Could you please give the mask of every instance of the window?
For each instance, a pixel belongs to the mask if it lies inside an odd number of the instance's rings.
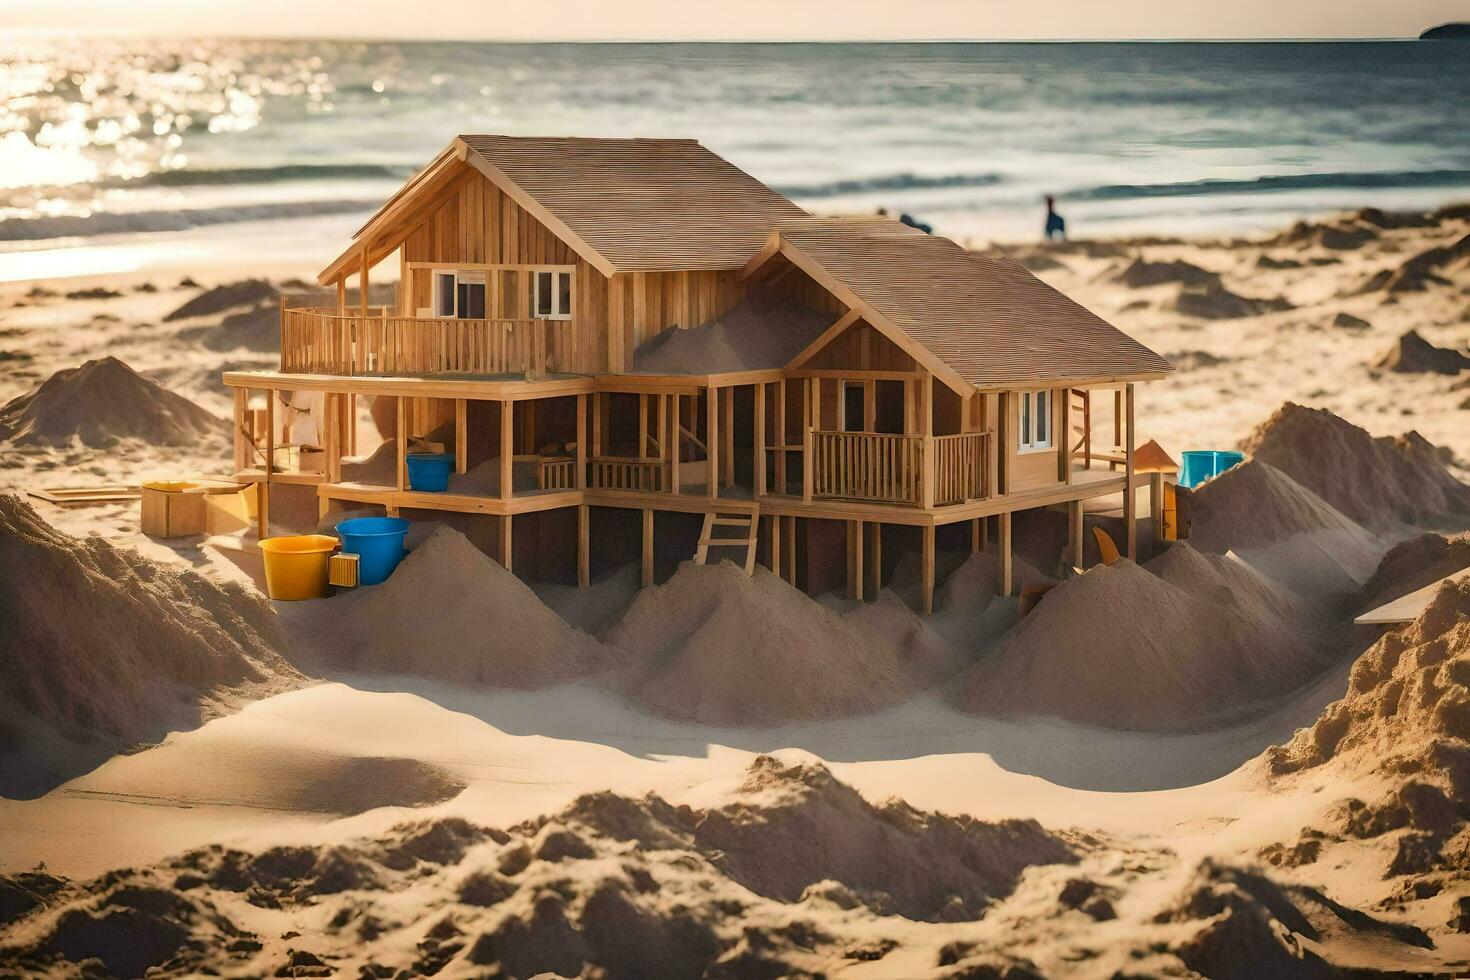
[[[1052,445],[1050,409],[1050,391],[1045,391],[1018,392],[1019,403],[1018,449],[1022,451],[1049,449]]]
[[[533,315],[538,318],[569,320],[572,312],[571,273],[563,271],[538,271],[534,275]]]
[[[839,426],[841,431],[850,432],[865,432],[866,405],[865,407],[866,387],[864,382],[842,381],[842,400],[840,404],[842,415]]]
[[[434,271],[433,280],[432,315],[441,318],[482,319],[486,316],[486,278],[484,272],[458,270],[454,271]]]

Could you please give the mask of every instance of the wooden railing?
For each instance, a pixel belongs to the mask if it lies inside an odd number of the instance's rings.
[[[281,326],[281,371],[351,375],[415,375],[445,373],[482,374],[535,374],[566,369],[570,322],[538,319],[470,319],[405,317],[388,314],[340,314],[325,308],[285,309]]]
[[[933,437],[932,444],[934,452],[933,473],[934,484],[933,503],[938,506],[989,497],[989,433],[968,433]]]
[[[575,489],[575,459],[570,457],[540,457],[537,462],[537,485],[539,490],[568,490]]]
[[[635,458],[613,457],[591,457],[588,461],[587,487],[595,489],[663,492],[668,489],[666,480],[667,464],[660,460],[640,460]]]
[[[810,436],[811,496],[914,505],[946,505],[989,496],[989,462],[990,442],[989,433],[972,433],[933,437],[914,435],[820,431],[812,430]],[[932,493],[925,493],[925,478],[930,479]]]
[[[813,431],[811,456],[813,485],[812,496],[910,504],[921,503],[922,450],[923,436],[913,435]]]

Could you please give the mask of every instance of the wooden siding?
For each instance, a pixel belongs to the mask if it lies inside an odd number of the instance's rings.
[[[508,265],[566,265],[574,268],[572,318],[564,330],[554,330],[553,357],[576,372],[591,373],[608,370],[608,279],[483,176],[473,173],[457,184],[442,203],[411,229],[402,247],[404,264],[421,262]],[[529,317],[530,291],[521,289],[522,278],[515,272],[491,272],[501,279],[491,293],[502,298],[494,315],[515,318]],[[410,315],[429,304],[431,270],[413,268],[400,301]]]
[[[1059,474],[1057,445],[1067,438],[1066,421],[1057,415],[1061,405],[1060,390],[1051,390],[1050,398],[1053,448],[1020,452],[1018,445],[1020,398],[1013,395],[1010,399],[1006,444],[1001,450],[1008,455],[1010,479],[1009,492],[1014,493],[1059,485],[1063,482]]]
[[[612,337],[621,337],[621,364],[613,364],[609,370],[624,370],[631,366],[635,348],[668,329],[699,326],[729,311],[743,299],[745,288],[734,270],[695,270],[678,272],[647,272],[619,273],[613,277],[609,315],[609,329]]]

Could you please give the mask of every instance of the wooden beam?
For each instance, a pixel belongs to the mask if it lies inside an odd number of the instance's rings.
[[[1070,546],[1072,565],[1076,568],[1084,568],[1084,520],[1083,503],[1080,499],[1068,502],[1069,533],[1068,537]]]
[[[590,508],[586,505],[581,505],[577,508],[578,526],[577,564],[578,586],[584,588],[589,585],[590,577]]]
[[[849,581],[848,586],[849,598],[859,600],[864,599],[864,548],[865,526],[863,521],[849,521],[848,525],[849,555]]]
[[[588,454],[587,435],[587,396],[579,393],[576,397],[577,428],[576,433],[576,464],[575,487],[579,490],[585,490],[586,484],[586,466]]]
[[[1150,476],[1150,513],[1156,546],[1164,541],[1164,494],[1165,474],[1161,472],[1152,472]]]
[[[359,304],[361,317],[366,319],[368,315],[368,308],[369,304],[368,297],[370,289],[370,267],[368,259],[368,250],[365,244],[361,252],[361,266],[359,272],[359,285],[360,291]]]
[[[754,386],[754,422],[753,495],[757,498],[766,494],[766,385],[762,383]]]
[[[639,433],[637,445],[638,459],[644,462],[648,457],[648,422],[649,418],[648,401],[649,396],[645,393],[639,393],[638,397],[639,411]]]
[[[925,615],[932,614],[935,577],[935,529],[933,525],[927,525],[922,528],[922,568],[921,572],[922,580],[922,610]]]
[[[234,430],[233,436],[234,464],[236,473],[251,466],[250,454],[253,438],[247,438],[246,423],[249,393],[246,388],[235,388],[233,394],[233,408]]]
[[[784,518],[788,523],[785,539],[786,559],[785,564],[788,580],[792,586],[796,588],[797,578],[797,552],[796,517],[792,515]]]
[[[778,577],[782,577],[781,528],[783,518],[778,515],[771,515],[766,518],[769,530],[768,549],[768,562],[771,572]]]
[[[395,432],[396,452],[396,488],[400,491],[407,489],[407,472],[406,461],[408,438],[407,409],[407,399],[403,396],[397,396],[396,403]]]
[[[682,451],[682,427],[681,404],[682,395],[675,393],[669,396],[671,404],[669,442],[670,452],[670,493],[677,494],[681,493],[680,480],[680,466]]]
[[[809,504],[813,500],[815,459],[814,450],[813,399],[818,379],[813,378],[808,380],[803,387],[803,501]]]
[[[787,384],[784,378],[776,383],[775,418],[775,445],[782,447],[774,456],[776,492],[783,495],[788,492],[787,475],[787,453],[784,448],[788,444],[787,435]]]
[[[1134,464],[1135,422],[1135,401],[1134,384],[1128,383],[1124,388],[1125,414],[1125,434],[1124,438],[1125,470],[1125,489],[1124,510],[1126,545],[1126,556],[1131,561],[1137,561],[1136,492]]]
[[[1012,512],[1007,511],[998,514],[998,545],[1000,564],[1000,572],[998,586],[998,593],[1003,597],[1011,595],[1013,587],[1012,521]]]
[[[346,279],[343,277],[338,279],[336,283],[337,311],[338,315],[345,315],[346,311]]]
[[[510,500],[513,495],[514,427],[514,403],[509,401],[500,401],[501,418],[499,447],[500,451],[500,479],[502,500]]]
[[[455,401],[455,452],[456,456],[455,465],[456,472],[460,474],[467,472],[467,457],[468,435],[467,412],[467,400],[462,398]]]
[[[500,517],[499,525],[499,557],[504,568],[508,571],[513,571],[513,542],[512,535],[513,529],[512,525],[513,515],[505,514]]]
[[[1058,461],[1058,477],[1064,484],[1072,483],[1072,456],[1070,387],[1063,387],[1053,399],[1051,424],[1052,430],[1052,444],[1057,447]]]
[[[873,602],[878,600],[882,586],[882,524],[878,522],[868,522],[872,535],[870,552],[868,563],[871,570],[871,595]]]
[[[654,510],[645,507],[642,511],[642,544],[641,579],[643,588],[648,588],[654,584],[654,553],[653,549],[654,531]]]
[[[722,435],[724,442],[721,456],[724,473],[724,486],[733,488],[735,480],[734,437],[734,413],[735,387],[724,388]]]
[[[971,520],[971,547],[972,553],[979,553],[984,550],[983,533],[983,518],[975,518]]]
[[[812,341],[785,366],[789,370],[798,368],[862,317],[857,310],[849,309]]]
[[[706,450],[708,471],[707,476],[707,495],[711,501],[718,498],[720,477],[719,462],[719,446],[718,395],[719,389],[711,387],[707,389],[707,419]]]

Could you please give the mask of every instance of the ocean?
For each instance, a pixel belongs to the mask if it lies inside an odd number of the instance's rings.
[[[1470,196],[1470,56],[1454,42],[762,44],[542,44],[201,40],[32,41],[0,41],[0,280],[76,263],[43,261],[124,242],[135,256],[174,240],[228,242],[244,262],[254,248],[327,258],[365,215],[458,132],[693,137],[817,213],[906,212],[959,240],[1031,240],[1040,234],[1043,195],[1053,193],[1073,235],[1237,233],[1273,227],[1295,218],[1349,207],[1426,207]]]

